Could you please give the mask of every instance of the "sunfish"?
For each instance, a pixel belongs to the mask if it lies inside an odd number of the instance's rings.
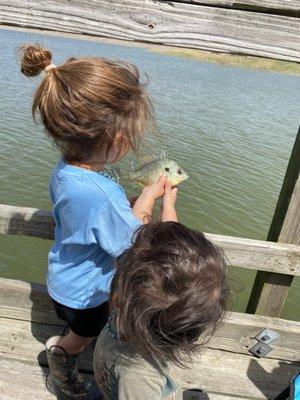
[[[153,160],[147,163],[135,170],[128,171],[121,173],[121,177],[123,177],[127,180],[131,182],[135,182],[140,184],[144,186],[148,186],[154,184],[158,180],[160,176],[165,175],[168,179],[172,186],[176,186],[182,182],[188,179],[189,177],[186,173],[181,166],[180,166],[173,160],[162,158]]]

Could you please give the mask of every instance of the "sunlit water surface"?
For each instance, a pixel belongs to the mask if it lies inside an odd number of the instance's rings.
[[[0,77],[1,92],[0,111],[0,136],[1,144],[0,175],[1,203],[49,209],[48,182],[51,171],[58,157],[58,153],[43,134],[41,126],[35,126],[31,119],[31,106],[32,94],[41,78],[28,79],[20,74],[16,60],[15,49],[24,43],[38,41],[53,50],[54,62],[58,64],[70,56],[92,55],[126,59],[136,64],[142,73],[149,75],[149,88],[157,114],[159,129],[159,134],[149,139],[151,144],[150,156],[158,156],[163,149],[188,171],[190,178],[180,189],[178,208],[181,221],[191,227],[207,232],[261,239],[266,237],[298,127],[300,111],[300,82],[299,77],[255,70],[243,69],[156,54],[140,47],[114,45],[36,34],[0,30],[1,40]],[[1,236],[0,276],[44,283],[47,262],[47,253],[51,242],[33,238]],[[234,294],[232,308],[244,311],[255,272],[238,269],[234,277],[244,285],[244,289]],[[292,285],[283,314],[286,318],[300,319],[300,281],[297,277]],[[131,160],[130,156],[121,164],[127,166]],[[134,188],[126,186],[128,194],[132,194]]]

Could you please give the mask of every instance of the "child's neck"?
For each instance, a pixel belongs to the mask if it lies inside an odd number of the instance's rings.
[[[81,162],[73,161],[75,162],[70,162],[70,164],[80,168],[82,168],[93,171],[103,171],[105,168],[105,163],[93,162]]]

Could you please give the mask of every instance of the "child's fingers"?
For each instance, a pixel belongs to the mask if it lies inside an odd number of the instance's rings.
[[[165,185],[165,194],[168,193],[170,193],[172,189],[171,182],[170,184],[169,180],[166,180]]]
[[[166,175],[161,175],[157,182],[157,183],[160,187],[164,188],[164,187],[166,183],[167,178]]]
[[[164,189],[165,187],[165,186],[167,179],[166,175],[161,175],[156,183],[156,184],[160,189]]]
[[[177,197],[178,189],[177,187],[173,187],[171,190],[171,195],[174,201],[175,201]]]

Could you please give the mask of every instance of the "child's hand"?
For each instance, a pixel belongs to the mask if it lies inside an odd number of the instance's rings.
[[[176,202],[177,197],[178,189],[177,187],[172,187],[169,181],[167,179],[165,186],[165,192],[163,198],[163,207],[174,207]]]
[[[133,206],[133,213],[143,224],[151,222],[152,214],[155,202],[158,198],[164,195],[165,189],[166,180],[166,176],[161,176],[157,182],[152,185],[145,187]]]
[[[177,195],[178,190],[177,187],[172,187],[169,181],[166,181],[165,187],[165,191],[162,204],[161,213],[161,221],[163,222],[172,221],[177,222],[178,220],[176,211],[175,206]]]
[[[167,180],[166,176],[164,175],[162,175],[158,180],[157,182],[149,186],[146,186],[143,190],[142,195],[146,197],[150,197],[154,200],[156,200],[164,195],[165,191],[165,187]]]

